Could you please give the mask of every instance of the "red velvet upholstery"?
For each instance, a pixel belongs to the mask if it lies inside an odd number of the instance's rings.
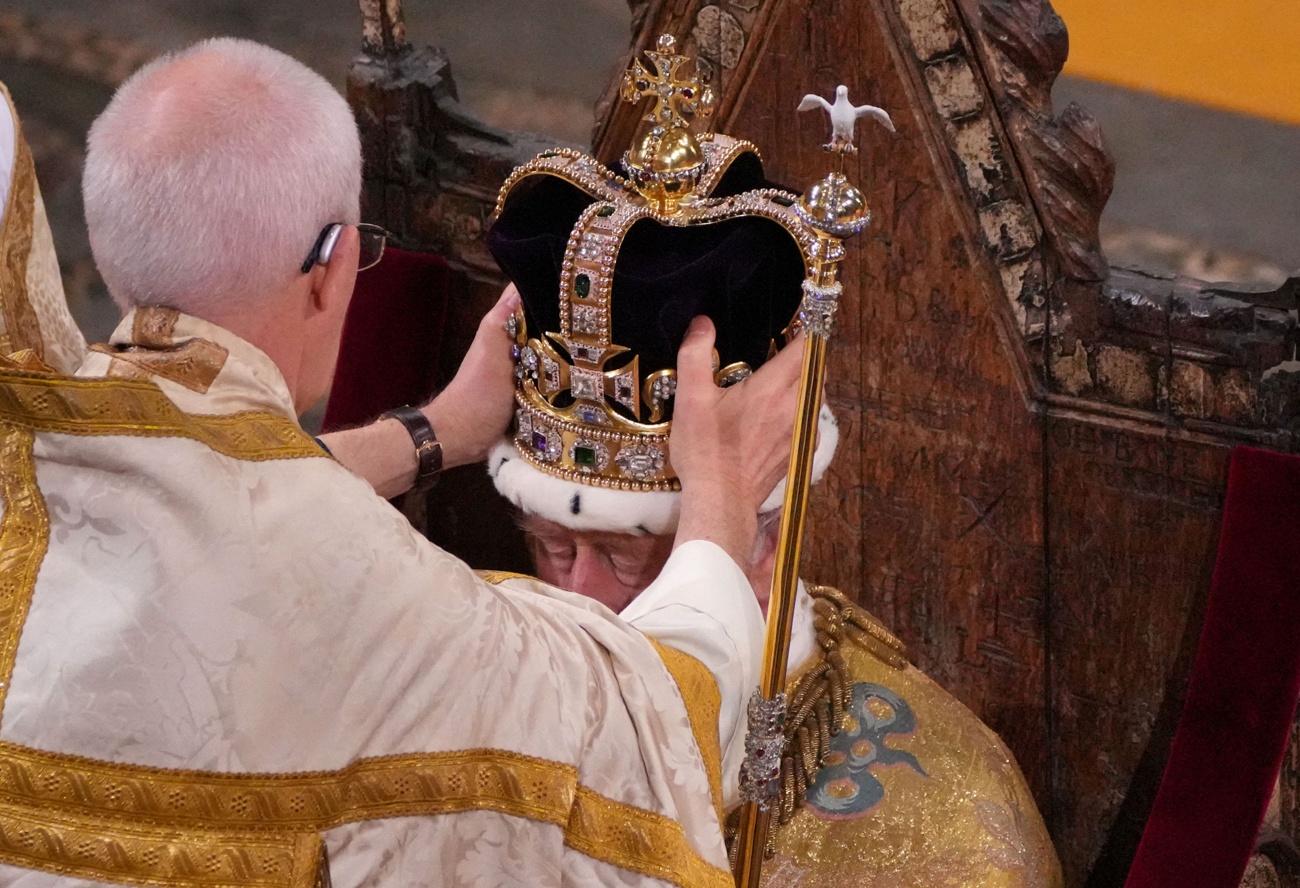
[[[394,407],[428,401],[438,383],[437,370],[451,283],[450,266],[439,256],[388,248],[380,264],[359,274],[343,332],[339,360],[322,427],[325,431],[361,424]]]
[[[1243,875],[1279,771],[1300,691],[1300,458],[1241,446],[1233,454],[1214,577],[1188,695],[1159,790],[1125,888],[1188,886],[1199,888],[1235,888]]]

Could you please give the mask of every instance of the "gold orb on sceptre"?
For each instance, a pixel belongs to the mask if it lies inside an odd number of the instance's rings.
[[[842,173],[833,172],[809,188],[796,204],[795,209],[801,219],[820,232],[842,239],[858,234],[869,224],[871,216],[870,210],[862,194]]]

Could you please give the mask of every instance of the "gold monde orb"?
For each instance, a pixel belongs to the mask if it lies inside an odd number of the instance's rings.
[[[697,139],[683,122],[665,127],[652,127],[637,139],[633,146],[624,156],[624,163],[628,176],[638,191],[648,199],[656,203],[661,211],[671,212],[679,202],[693,193],[707,166],[706,157]]]

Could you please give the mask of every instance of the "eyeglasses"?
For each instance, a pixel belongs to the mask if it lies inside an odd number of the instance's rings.
[[[380,226],[367,223],[361,223],[356,225],[360,240],[358,271],[363,271],[376,265],[382,257],[387,239],[393,235]],[[327,265],[331,257],[339,236],[344,228],[344,223],[328,223],[321,231],[301,267],[301,273],[308,273],[315,264]]]

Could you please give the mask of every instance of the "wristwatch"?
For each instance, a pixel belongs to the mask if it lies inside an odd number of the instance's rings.
[[[395,419],[402,423],[410,435],[415,446],[418,463],[416,476],[411,491],[416,492],[427,490],[435,484],[443,466],[443,456],[441,443],[437,440],[434,430],[422,411],[410,406],[402,406],[386,412],[383,417]]]

